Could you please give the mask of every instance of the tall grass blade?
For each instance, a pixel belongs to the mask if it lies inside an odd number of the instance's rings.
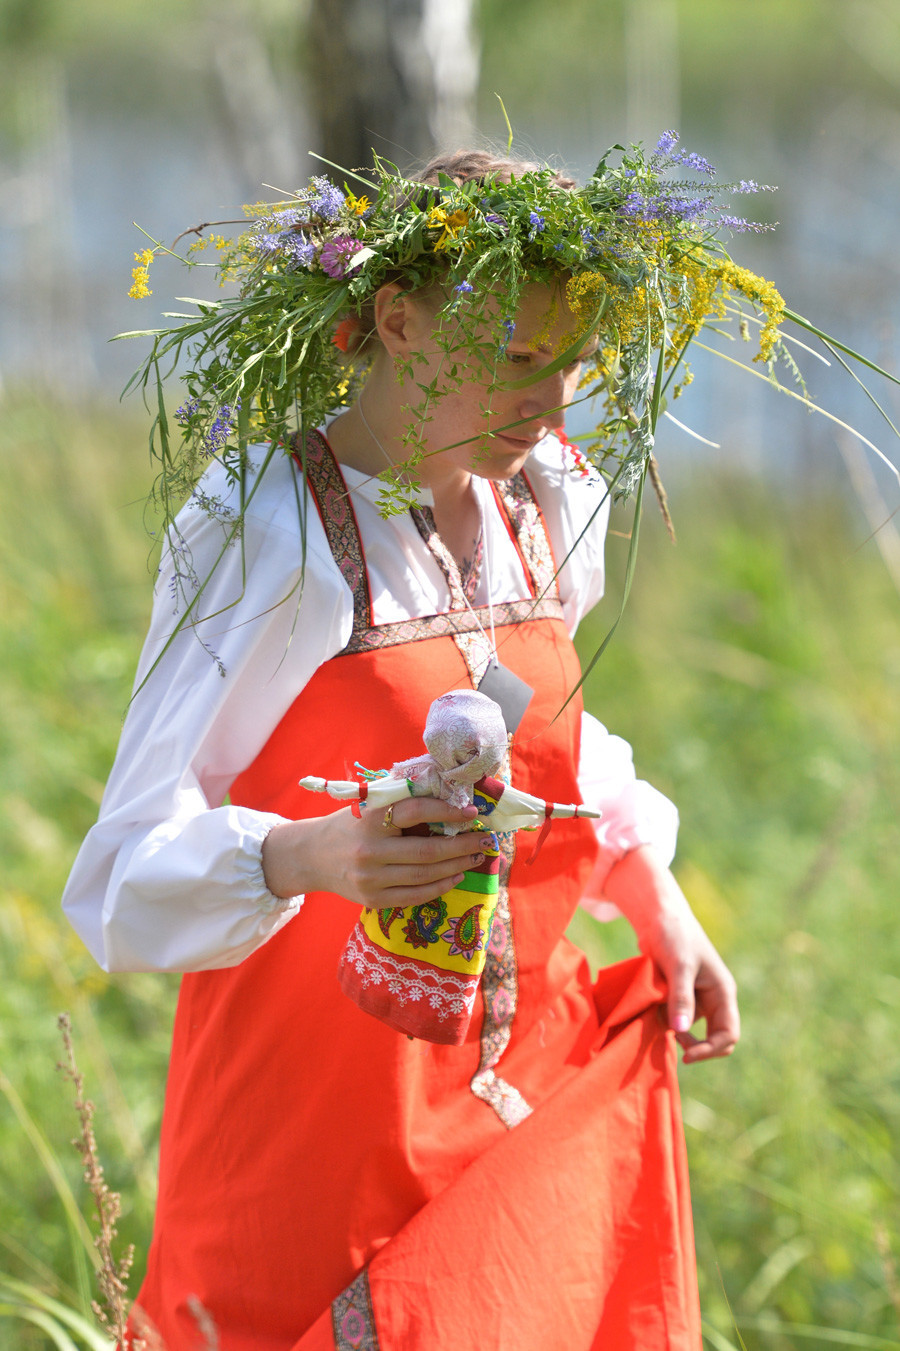
[[[36,1323],[58,1339],[55,1343],[66,1351],[80,1351],[64,1329],[69,1328],[92,1351],[108,1351],[112,1339],[89,1319],[29,1283],[0,1274],[0,1294],[14,1301],[11,1310],[14,1316],[25,1317]]]
[[[6,1075],[0,1070],[0,1090],[6,1098],[39,1159],[59,1198],[73,1234],[79,1241],[74,1247],[87,1253],[94,1268],[99,1268],[100,1262],[94,1246],[93,1236],[80,1210],[74,1194],[54,1152],[45,1135],[28,1111],[18,1093]]]
[[[856,351],[818,328],[802,316],[789,309],[785,309],[785,317],[819,338],[834,349],[838,349],[895,384],[900,384],[900,378],[892,374],[877,364]]]
[[[745,1327],[761,1332],[783,1336],[787,1334],[803,1339],[816,1340],[832,1345],[857,1348],[861,1351],[900,1351],[900,1341],[863,1333],[858,1333],[820,1326],[804,1324],[785,1323],[772,1317],[759,1316],[742,1320]]]

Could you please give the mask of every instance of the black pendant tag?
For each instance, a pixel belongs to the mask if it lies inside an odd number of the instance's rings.
[[[533,696],[534,690],[496,659],[492,658],[487,670],[477,686],[479,691],[495,701],[501,710],[506,728],[509,733],[515,733]]]

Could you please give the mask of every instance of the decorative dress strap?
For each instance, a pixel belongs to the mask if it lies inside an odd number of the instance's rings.
[[[464,611],[468,608],[465,588],[460,569],[456,559],[444,543],[437,531],[432,507],[427,506],[411,506],[410,514],[422,538],[438,565],[446,581],[451,599],[451,611]]]
[[[311,430],[306,437],[305,448],[301,448],[299,436],[294,438],[292,456],[302,472],[315,501],[332,555],[353,596],[353,633],[362,632],[372,627],[371,599],[360,534],[349,491],[333,453],[324,436],[318,430]]]
[[[507,520],[511,536],[521,558],[535,597],[541,599],[547,596],[558,597],[557,568],[545,520],[529,480],[524,471],[520,472],[512,478],[492,485],[495,496]]]

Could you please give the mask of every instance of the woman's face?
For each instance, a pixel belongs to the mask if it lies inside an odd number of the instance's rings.
[[[424,398],[420,387],[434,381],[446,391],[429,402],[423,433],[429,455],[420,467],[423,481],[463,471],[499,481],[518,473],[536,442],[564,425],[566,407],[575,396],[581,369],[580,359],[521,390],[505,388],[505,384],[539,373],[576,339],[579,327],[566,302],[563,288],[535,284],[525,288],[506,351],[497,359],[496,380],[492,382],[474,357],[465,359],[463,373],[467,376],[457,388],[445,380],[449,358],[435,346],[433,334],[435,307],[420,301],[419,329],[412,323],[409,338],[413,375],[412,390],[404,390],[414,414],[419,414]],[[485,325],[485,340],[496,341],[492,328]],[[593,337],[585,345],[585,355],[595,349],[596,341]]]

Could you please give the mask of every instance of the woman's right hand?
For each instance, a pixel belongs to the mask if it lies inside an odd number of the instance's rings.
[[[288,898],[312,891],[330,891],[366,907],[378,909],[414,906],[434,899],[461,882],[465,870],[483,861],[483,848],[491,842],[492,835],[467,831],[456,835],[402,835],[402,829],[424,823],[467,823],[478,815],[474,805],[460,809],[433,797],[406,798],[393,806],[392,825],[385,824],[383,811],[363,808],[358,819],[349,807],[324,816],[275,825],[263,842],[262,861],[266,884],[275,897]]]

